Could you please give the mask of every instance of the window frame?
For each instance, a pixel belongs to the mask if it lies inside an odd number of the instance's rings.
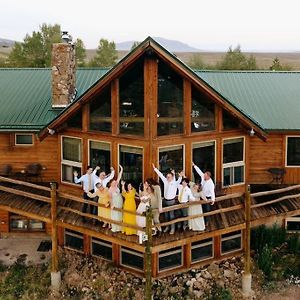
[[[193,155],[194,145],[201,144],[209,143],[213,142],[214,144],[214,150],[215,148],[214,155],[214,182],[216,182],[217,163],[217,140],[216,139],[204,141],[196,142],[192,142],[191,145],[191,157],[193,162]],[[191,172],[192,176],[190,177],[194,177],[193,174],[193,167],[191,164]]]
[[[70,185],[74,186],[78,186],[79,185],[74,182],[70,182],[64,181],[62,177],[63,171],[63,165],[79,168],[81,169],[81,175],[83,175],[82,173],[83,165],[82,167],[82,162],[77,162],[63,159],[63,139],[64,137],[77,139],[80,140],[81,147],[81,151],[80,156],[81,154],[81,159],[82,161],[83,151],[83,142],[82,138],[71,136],[66,135],[62,135],[61,138],[61,161],[60,166],[61,164],[61,170],[60,179],[61,183]]]
[[[166,272],[172,269],[178,269],[183,267],[184,265],[184,250],[182,245],[174,248],[181,248],[175,250],[171,248],[172,249],[167,249],[162,251],[168,251],[168,252],[161,254],[158,251],[157,258],[157,270],[158,274],[161,273]],[[159,268],[159,262],[161,257],[170,256],[168,255],[178,254],[176,253],[181,253],[181,260],[180,265],[171,267],[169,267],[162,269]]]
[[[100,143],[109,144],[110,154],[110,166],[112,166],[112,142],[99,140],[93,139],[88,139],[88,165],[91,165],[90,156],[90,142],[96,142]]]
[[[183,166],[182,170],[185,170],[186,161],[185,159],[185,155],[186,151],[185,148],[185,144],[175,144],[177,145],[163,146],[157,146],[157,158],[156,165],[159,166],[159,152],[160,154],[159,150],[161,149],[173,147],[179,146],[183,146]],[[174,170],[177,171],[182,171],[180,170]]]
[[[14,136],[14,145],[16,146],[20,146],[29,147],[34,146],[35,142],[34,144],[34,134],[32,133],[15,133]],[[17,136],[26,136],[24,135],[28,136],[30,135],[32,139],[32,143],[30,144],[25,144],[17,143]]]
[[[121,245],[119,255],[120,253],[120,258],[119,263],[120,261],[120,266],[134,270],[140,272],[144,272],[145,266],[145,256],[143,252],[140,252],[133,249],[129,249],[128,247],[122,246]],[[123,263],[122,256],[122,251],[129,254],[137,256],[143,258],[143,269],[140,269],[132,266],[126,265]]]
[[[288,158],[287,160],[288,152],[288,138],[299,138],[300,140],[300,136],[298,135],[287,135],[285,139],[285,167],[288,168],[300,168],[300,164],[298,165],[288,165]]]
[[[144,161],[145,157],[144,158],[145,151],[144,146],[139,146],[122,143],[118,143],[117,146],[117,151],[118,149],[117,156],[118,165],[120,165],[120,150],[121,146],[125,146],[134,148],[138,148],[142,149],[142,181],[144,181],[144,173],[145,175],[144,169],[144,165],[145,159]]]
[[[66,228],[64,230],[64,248],[69,249],[73,251],[76,251],[80,253],[84,253],[84,237],[83,232],[82,234],[81,232],[82,236],[81,238],[80,233],[79,231],[78,234],[71,232]],[[66,237],[67,233],[70,236],[76,237],[77,238],[82,239],[83,245],[82,250],[80,250],[75,248],[69,247],[71,246],[66,246]]]
[[[240,233],[236,233],[232,235],[226,237],[222,237],[222,234],[221,237],[220,246],[220,250],[221,256],[223,255],[227,255],[233,253],[234,253],[243,249],[243,237],[242,230],[237,230],[241,232]],[[234,239],[239,237],[241,241],[240,245],[241,244],[240,248],[239,248],[225,252],[222,251],[222,242]],[[227,233],[224,234],[230,234],[231,232]],[[235,232],[234,230],[233,232]]]
[[[222,154],[222,165],[221,163],[222,171],[222,187],[232,187],[237,186],[244,185],[246,181],[245,179],[246,171],[246,140],[245,136],[234,136],[236,137],[224,138],[222,140],[222,146],[221,144],[222,150],[221,148]],[[243,161],[237,161],[223,164],[224,155],[224,141],[227,140],[232,140],[239,139],[242,138],[243,140]],[[224,169],[227,168],[231,168],[240,167],[240,166],[244,167],[243,170],[243,182],[236,183],[227,185],[224,185]]]
[[[211,239],[211,241],[203,243],[200,245],[192,245],[194,243],[201,242],[202,240],[193,241],[191,244],[191,251],[190,249],[191,259],[191,265],[196,264],[200,262],[203,262],[214,258],[215,253],[214,244],[214,238],[212,237],[206,239]],[[197,260],[192,261],[192,250],[198,248],[202,248],[208,246],[208,245],[212,245],[212,256],[203,259]],[[205,238],[204,240],[206,240]]]
[[[288,222],[295,223],[300,223],[300,215],[295,215],[297,216],[292,216],[285,219],[285,229],[286,229],[288,233],[295,233],[299,234],[300,233],[300,229],[299,231],[295,230],[297,231],[293,230],[287,230]]]
[[[113,261],[113,248],[112,250],[113,244],[109,242],[102,239],[100,240],[102,241],[98,241],[100,239],[92,236],[91,235],[90,242],[90,250],[91,256],[95,257],[100,258],[106,261],[111,262]],[[94,254],[93,251],[93,243],[105,246],[106,247],[111,248],[112,254],[112,258],[111,260],[103,256]],[[94,240],[97,239],[99,239],[98,240]]]

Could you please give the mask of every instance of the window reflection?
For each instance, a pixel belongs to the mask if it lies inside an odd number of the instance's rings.
[[[104,89],[101,93],[100,95],[96,96],[96,98],[91,101],[90,106],[90,130],[102,131],[107,132],[111,132],[111,90],[110,85]]]
[[[171,69],[163,62],[159,62],[158,69],[158,98],[157,133],[159,136],[173,134],[178,134],[183,133],[183,114],[184,116],[183,107],[183,79],[176,72]]]
[[[120,101],[119,99],[120,107],[119,111],[120,113],[120,133],[125,134],[139,135],[142,136],[144,135],[144,76],[143,61],[140,61],[130,70],[123,75],[119,80],[119,93]]]
[[[201,94],[197,89],[193,88],[192,89],[192,106],[191,117],[192,121],[191,128],[192,132],[198,132],[214,130],[215,128],[215,106],[213,102],[205,97],[205,95]]]
[[[102,171],[104,171],[109,174],[111,163],[110,165],[111,159],[110,145],[111,144],[102,142],[90,141],[90,150],[89,155],[90,161],[89,163],[92,168],[95,168],[96,166],[100,166]]]

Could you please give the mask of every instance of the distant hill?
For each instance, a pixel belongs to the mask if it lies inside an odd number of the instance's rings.
[[[13,47],[13,46],[15,43],[15,41],[7,39],[1,38],[0,39],[0,47],[6,48]]]
[[[199,52],[200,50],[196,48],[192,47],[187,44],[184,43],[176,40],[171,40],[160,37],[154,37],[155,40],[171,52]],[[135,41],[126,41],[124,42],[116,43],[116,49],[119,51],[129,51]]]

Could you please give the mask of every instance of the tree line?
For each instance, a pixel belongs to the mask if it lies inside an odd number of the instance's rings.
[[[61,42],[61,28],[59,24],[51,25],[45,23],[40,26],[39,31],[33,31],[31,35],[27,34],[22,42],[16,42],[7,58],[0,58],[0,67],[30,67],[43,68],[51,66],[51,50],[52,44]],[[229,47],[227,52],[220,61],[213,65],[205,64],[200,53],[195,53],[187,63],[190,68],[201,70],[207,69],[224,70],[259,70],[255,57],[251,54],[248,58],[241,50],[240,44],[236,48]],[[88,61],[85,46],[82,39],[78,38],[74,41],[75,49],[77,67],[111,67],[117,63],[118,59],[118,51],[117,53],[115,42],[101,38],[97,47],[95,56]],[[278,57],[275,57],[269,69],[274,71],[287,70],[292,70],[291,66],[287,65],[281,64]],[[133,43],[131,51],[140,44],[137,41]]]

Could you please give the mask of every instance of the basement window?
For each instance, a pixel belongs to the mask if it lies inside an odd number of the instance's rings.
[[[286,219],[286,227],[287,231],[291,233],[294,232],[298,232],[299,234],[300,230],[300,215],[298,215],[296,216],[290,217]]]
[[[191,248],[191,257],[192,263],[194,263],[202,261],[213,258],[213,239],[211,238],[203,240],[200,241],[194,242],[193,241]]]
[[[166,250],[159,252],[159,259],[158,263],[159,265],[158,272],[164,271],[176,268],[183,266],[183,262],[182,247],[177,247],[175,248]]]
[[[120,260],[120,264],[123,266],[138,270],[139,271],[144,270],[144,254],[128,248],[122,246],[120,252],[121,250]]]
[[[237,251],[242,249],[242,236],[241,231],[234,231],[236,232],[232,232],[225,234],[224,233],[221,237],[221,255]]]
[[[83,243],[84,245],[83,238],[83,234],[80,233],[72,230],[65,230],[65,237],[64,239],[65,243],[65,247],[80,251],[83,251]]]
[[[10,217],[10,230],[13,231],[26,231],[34,232],[41,231],[45,231],[45,223],[41,221],[27,218],[27,217],[22,216],[15,214],[11,214]]]
[[[99,256],[110,261],[112,261],[112,243],[100,239],[94,238],[92,238],[91,243],[91,249],[92,255]]]
[[[15,145],[17,146],[21,145],[22,146],[29,146],[33,145],[33,134],[15,134]]]

